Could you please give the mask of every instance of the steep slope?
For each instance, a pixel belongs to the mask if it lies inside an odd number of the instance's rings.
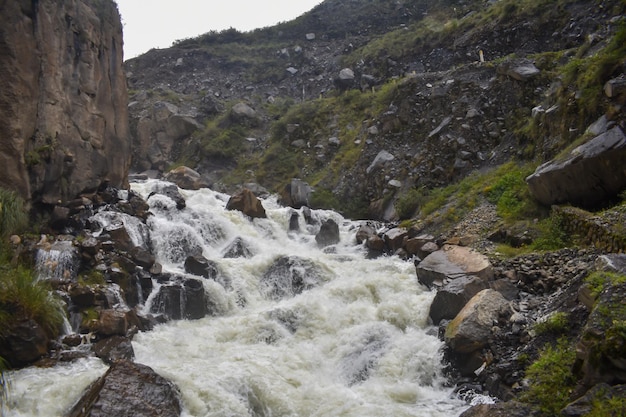
[[[126,183],[130,160],[130,147],[128,125],[127,93],[122,65],[122,30],[120,18],[115,2],[108,0],[90,1],[74,0],[61,3],[47,0],[35,1],[1,1],[0,6],[0,71],[3,75],[0,81],[0,172],[0,187],[17,191],[26,199],[36,203],[55,204],[73,199],[81,192],[92,191],[105,183],[119,187]]]
[[[608,112],[613,122],[624,123],[619,96],[609,99],[602,94],[603,84],[623,73],[624,49],[610,42],[623,28],[624,2],[562,0],[517,2],[505,0],[497,2],[326,2],[294,21],[244,34],[231,30],[181,41],[171,48],[152,51],[126,63],[132,94],[131,127],[142,149],[133,156],[136,170],[165,169],[173,164],[186,163],[204,174],[215,186],[227,188],[254,181],[277,192],[295,176],[304,179],[316,188],[316,204],[339,209],[353,216],[393,218],[393,202],[408,190],[438,187],[514,158],[539,161],[551,158],[583,133],[589,124]],[[205,124],[195,131],[188,122],[181,130],[181,117]],[[235,107],[242,102],[251,110],[242,119]],[[159,110],[175,103],[166,114]]]

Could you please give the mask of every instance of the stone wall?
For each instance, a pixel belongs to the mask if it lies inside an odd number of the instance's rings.
[[[586,211],[572,207],[553,206],[552,209],[556,215],[563,219],[563,227],[569,234],[576,235],[584,243],[605,251],[615,253],[626,253],[626,229],[623,223],[603,221],[603,220]]]
[[[130,160],[130,146],[128,120],[128,98],[123,67],[123,47],[121,19],[115,3],[111,0],[67,0],[60,2],[53,0],[0,0],[0,119],[0,187],[17,191],[27,200],[49,204],[66,202],[82,192],[90,192],[105,183],[118,187],[126,186]]]

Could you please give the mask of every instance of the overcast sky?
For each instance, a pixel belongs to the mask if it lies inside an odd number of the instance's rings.
[[[323,0],[154,0],[116,0],[124,27],[124,59],[132,58],[153,48],[168,48],[174,41],[196,36],[214,30],[219,31],[233,27],[241,31],[245,31],[273,25],[280,22],[291,20],[310,10]]]

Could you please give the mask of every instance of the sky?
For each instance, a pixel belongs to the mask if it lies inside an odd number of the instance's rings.
[[[156,0],[116,0],[122,19],[124,35],[124,59],[129,59],[155,48],[166,48],[171,46],[174,41],[194,37],[214,30],[219,31],[233,27],[240,31],[248,31],[258,28],[271,26],[277,23],[291,20],[303,14],[322,2],[321,0]]]

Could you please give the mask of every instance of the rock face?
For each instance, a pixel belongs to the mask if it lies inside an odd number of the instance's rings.
[[[532,195],[542,203],[548,205],[568,202],[585,207],[592,207],[601,203],[614,196],[626,187],[626,170],[623,165],[626,158],[626,136],[620,127],[617,126],[576,148],[561,160],[554,160],[541,165],[527,180]]]
[[[63,1],[42,0],[37,2],[13,1],[0,3],[0,91],[0,186],[17,191],[26,199],[49,204],[68,201],[83,191],[94,191],[104,183],[118,187],[126,185],[130,161],[130,149],[126,82],[123,70],[122,27],[117,7],[113,1],[106,0],[95,3],[82,0]]]
[[[173,384],[156,373],[149,367],[124,360],[120,360],[112,365],[103,377],[99,379],[90,386],[79,401],[67,415],[69,417],[98,417],[102,416],[135,417],[173,417],[181,415],[181,407],[178,390]]]

